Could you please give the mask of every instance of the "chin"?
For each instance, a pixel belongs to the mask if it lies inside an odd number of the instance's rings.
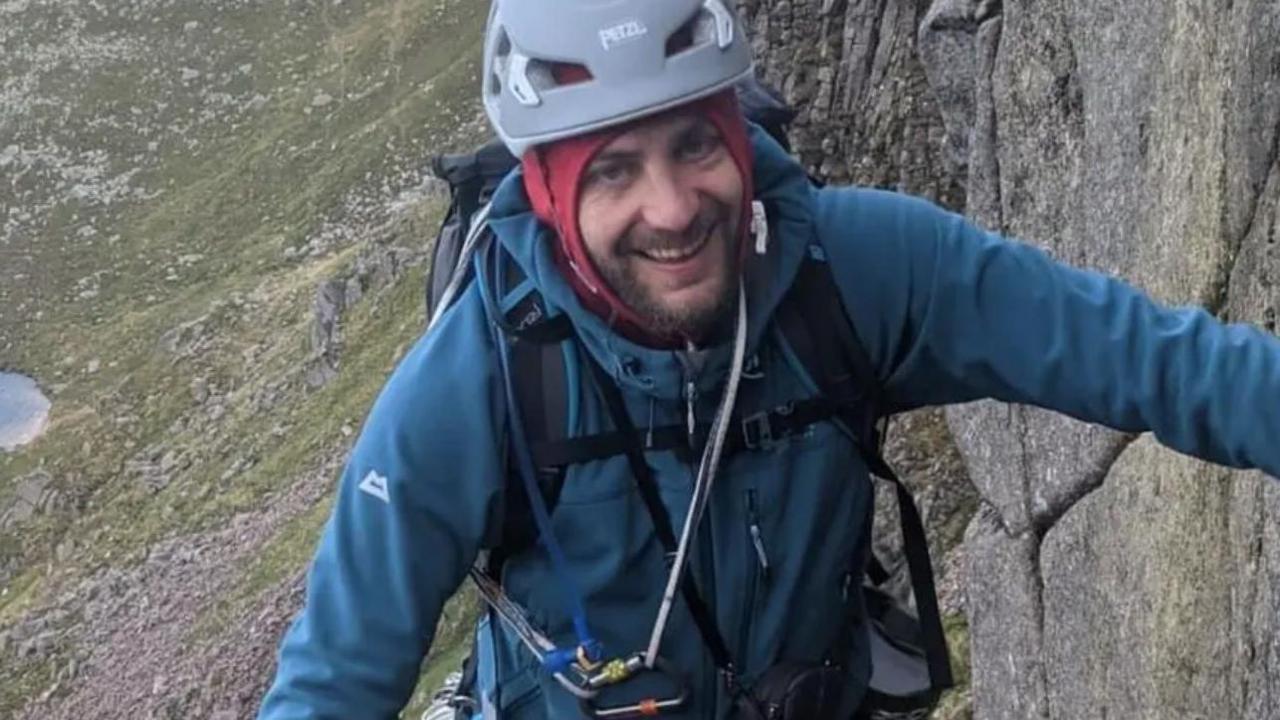
[[[732,297],[726,292],[708,295],[700,294],[698,298],[683,302],[675,302],[663,305],[661,311],[662,318],[656,323],[668,330],[695,340],[699,340],[724,321],[733,307]]]

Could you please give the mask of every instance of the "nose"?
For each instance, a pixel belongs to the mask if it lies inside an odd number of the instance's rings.
[[[667,163],[654,163],[645,170],[647,180],[643,203],[642,218],[649,227],[657,231],[680,232],[688,228],[697,216],[700,206],[697,188],[684,177],[679,168]]]

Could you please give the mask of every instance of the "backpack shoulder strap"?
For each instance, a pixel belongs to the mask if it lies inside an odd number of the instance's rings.
[[[842,408],[835,413],[855,435],[860,455],[872,473],[894,485],[903,544],[921,627],[921,635],[933,689],[938,692],[954,684],[936,594],[935,583],[924,526],[912,495],[883,458],[881,423],[892,413],[882,383],[849,317],[822,247],[811,245],[799,273],[778,311],[781,332],[822,393]],[[881,563],[870,552],[867,573],[879,584],[887,575]]]
[[[844,308],[839,292],[821,247],[811,245],[796,278],[778,310],[779,329],[801,363],[824,395],[842,406],[840,418],[856,436],[859,453],[876,474],[887,465],[880,456],[881,441],[878,424],[887,414],[882,384],[866,351]]]
[[[499,324],[505,336],[512,339],[509,367],[521,416],[511,421],[521,423],[529,446],[536,449],[563,441],[568,434],[570,397],[565,344],[572,338],[572,329],[563,315],[551,316],[540,293],[531,288],[521,289],[525,278],[517,263],[501,248],[491,247],[487,264],[491,269],[498,297],[505,296],[502,307],[495,309],[493,321]],[[538,535],[527,495],[512,471],[504,501],[502,533],[498,545],[489,554],[489,570],[496,575],[505,559],[534,544]],[[548,513],[553,512],[564,483],[565,467],[541,464],[535,452],[534,463],[539,488]]]

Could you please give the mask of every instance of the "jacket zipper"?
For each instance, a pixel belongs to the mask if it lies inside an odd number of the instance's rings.
[[[760,571],[760,576],[767,586],[770,580],[770,565],[767,550],[765,546],[757,512],[756,499],[756,490],[753,488],[746,491],[747,510],[750,536]]]
[[[699,584],[703,601],[713,616],[717,613],[712,590],[714,567],[713,533],[712,528],[714,511],[710,506],[705,516],[707,525],[694,530],[702,535],[697,556],[703,582]],[[696,414],[697,386],[692,373],[687,373],[684,391],[686,406],[686,443],[690,451],[691,463],[689,467],[691,485],[696,485],[697,475],[700,464],[697,444],[696,429]],[[703,692],[709,712],[708,717],[716,717],[720,674],[718,669],[712,668],[710,674],[703,679]],[[675,527],[677,537],[682,532],[681,528]],[[693,568],[686,568],[686,572],[692,572]]]
[[[748,671],[746,664],[750,656],[750,636],[759,584],[763,582],[767,587],[770,581],[770,566],[757,511],[757,492],[755,488],[746,489],[744,496],[747,524],[747,529],[750,545],[748,561],[749,565],[743,615],[739,631],[737,651],[744,666],[740,670]]]

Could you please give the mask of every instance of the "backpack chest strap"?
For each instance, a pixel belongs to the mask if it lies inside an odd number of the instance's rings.
[[[710,429],[710,424],[699,424],[691,444],[685,425],[677,424],[628,431],[616,430],[576,437],[546,440],[533,444],[530,450],[538,468],[562,468],[623,455],[637,445],[646,451],[673,451],[680,455],[695,456]],[[725,453],[732,454],[742,451],[764,451],[790,438],[804,433],[814,424],[843,418],[849,409],[822,396],[784,403],[771,409],[735,417],[726,444]]]

